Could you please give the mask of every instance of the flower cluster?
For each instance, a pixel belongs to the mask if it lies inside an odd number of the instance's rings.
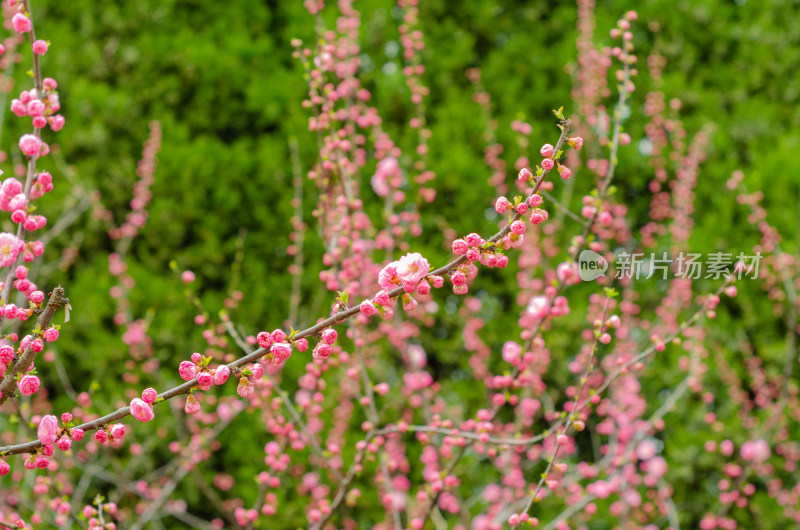
[[[53,131],[59,131],[64,127],[65,119],[62,115],[56,114],[60,109],[60,104],[56,81],[51,78],[45,78],[42,84],[43,89],[39,92],[36,88],[21,92],[18,98],[13,99],[11,103],[11,111],[18,117],[31,117],[33,126],[37,131],[49,125]],[[19,147],[26,156],[33,157],[46,155],[49,151],[49,146],[41,140],[37,134],[27,134],[22,136],[19,142]]]
[[[292,353],[292,345],[288,340],[286,332],[280,329],[277,329],[272,332],[260,331],[256,337],[257,343],[261,348],[269,349],[269,353],[262,358],[265,364],[269,366],[280,365],[291,357]],[[299,339],[293,344],[301,353],[307,349],[309,343],[304,339]]]
[[[119,423],[115,423],[100,429],[96,432],[94,437],[97,442],[101,444],[105,444],[113,446],[121,444],[122,441],[126,433],[126,425]]]
[[[58,114],[60,104],[56,80],[42,77],[39,58],[46,53],[49,46],[48,42],[35,39],[32,20],[26,2],[9,2],[4,13],[11,21],[11,27],[19,34],[19,38],[5,40],[10,49],[23,41],[21,34],[29,35],[33,53],[33,87],[23,89],[11,103],[11,110],[17,117],[30,117],[33,130],[18,139],[19,150],[27,157],[27,170],[18,174],[26,175],[23,182],[11,176],[0,182],[0,210],[10,213],[11,222],[17,224],[16,233],[0,232],[0,267],[7,268],[4,281],[0,281],[0,319],[26,321],[41,310],[45,295],[29,277],[28,266],[18,265],[20,257],[26,264],[43,255],[45,245],[40,241],[28,241],[26,233],[42,229],[47,223],[46,217],[36,213],[34,202],[53,189],[53,176],[47,171],[36,172],[37,159],[50,153],[49,145],[42,140],[42,130],[49,126],[55,132],[64,126],[64,117]],[[0,343],[0,377],[4,395],[0,395],[0,404],[12,396],[14,384],[19,395],[30,396],[38,391],[41,385],[34,363],[35,356],[44,350],[45,343],[57,340],[59,333],[58,327],[50,326],[48,320],[20,340],[18,333],[6,333]],[[40,433],[47,441],[42,452],[30,456],[25,467],[47,467],[55,437],[51,442],[51,416],[46,416],[40,425]],[[12,296],[12,287],[25,297],[25,307],[18,306],[19,300]],[[6,46],[0,46],[0,55],[6,51]],[[68,447],[69,439],[58,443]]]
[[[147,388],[142,393],[141,398],[134,398],[130,404],[130,411],[132,416],[142,422],[148,422],[154,419],[155,415],[153,405],[157,401],[158,397],[157,391],[152,388]]]
[[[103,499],[98,496],[96,500],[96,505],[86,505],[81,512],[84,518],[88,520],[88,528],[91,530],[116,530],[116,523],[109,520],[117,517],[118,509],[117,504],[113,502],[103,502]]]
[[[41,446],[38,450],[30,454],[24,463],[25,469],[48,468],[51,464],[49,457],[53,456],[55,447],[65,452],[70,450],[73,441],[81,441],[84,437],[84,431],[79,428],[72,428],[72,413],[62,413],[60,425],[57,416],[51,415],[46,415],[41,418],[37,430],[37,436]],[[5,475],[10,471],[10,465],[4,460],[0,460],[0,476]]]
[[[215,368],[208,368],[213,357],[206,357],[196,352],[191,355],[191,361],[181,361],[178,369],[180,377],[187,382],[196,379],[198,389],[204,391],[208,391],[212,385],[216,385],[221,386],[226,382],[230,374],[230,368],[226,365],[220,365]],[[200,411],[200,407],[198,399],[195,395],[190,393],[185,404],[185,411],[189,414],[194,414]],[[145,397],[143,392],[142,401],[150,403],[154,403],[157,396],[154,390]],[[147,417],[150,414],[143,410],[143,417]],[[149,421],[149,419],[144,419],[141,421]],[[133,401],[131,407],[133,411]],[[141,408],[141,404],[136,404]],[[153,399],[148,402],[147,399]]]

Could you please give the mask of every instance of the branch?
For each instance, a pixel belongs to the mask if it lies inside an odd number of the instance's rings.
[[[580,386],[574,398],[572,411],[568,414],[564,427],[555,431],[558,437],[559,430],[561,435],[566,435],[570,428],[574,426],[574,422],[578,415],[579,410],[577,406],[585,388],[590,374],[592,370],[594,361],[600,340],[600,333],[604,330],[599,328],[596,332],[587,363],[586,369],[580,380]],[[543,486],[549,475],[551,469],[558,457],[562,444],[556,443],[555,447],[544,471],[541,475],[536,487],[529,497],[529,498],[522,513],[528,514],[532,506],[536,501]],[[605,322],[608,316],[609,298],[607,298],[601,318],[599,322]],[[512,527],[515,530],[525,523],[520,522]]]
[[[21,376],[26,373],[33,364],[37,354],[31,348],[30,343],[23,353],[6,375],[0,384],[0,406],[12,396],[16,382],[17,375]],[[40,315],[37,324],[38,329],[43,330],[48,327],[57,309],[68,303],[68,299],[64,297],[65,291],[60,285],[54,289],[46,306]]]
[[[347,320],[360,313],[359,304],[348,309],[339,311],[330,317],[310,327],[295,334],[291,339],[295,340],[315,335],[324,329],[335,325]],[[75,427],[87,432],[99,429],[115,421],[130,415],[130,407],[126,406],[97,419],[82,424]],[[190,393],[197,385],[197,378],[189,381],[164,392],[158,396],[158,404],[176,397]],[[0,447],[0,454],[7,455],[12,454],[33,453],[44,445],[38,441],[31,441],[26,443]],[[270,351],[266,348],[259,348],[249,354],[238,359],[227,365],[232,370],[258,360]],[[429,275],[446,275],[461,266],[467,259],[465,254],[454,259],[445,265],[429,273]],[[486,243],[496,243],[511,232],[511,223],[520,219],[522,215],[516,212],[508,223],[495,234],[488,239]],[[571,120],[561,120],[562,131],[554,152],[560,151],[566,141],[571,125]],[[550,171],[545,169],[536,182],[528,197],[535,195]],[[388,292],[389,297],[396,298],[405,292],[402,285]],[[345,475],[342,486],[350,483]]]

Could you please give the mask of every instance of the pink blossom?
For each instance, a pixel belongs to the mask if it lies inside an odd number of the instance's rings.
[[[541,319],[547,316],[549,309],[549,305],[547,297],[543,296],[536,296],[531,299],[527,307],[527,312],[532,316],[537,319]]]
[[[408,372],[403,375],[403,382],[404,386],[413,391],[420,390],[430,386],[433,382],[432,376],[428,373],[424,371],[420,371],[416,372]]]
[[[71,429],[70,434],[73,440],[77,441],[81,441],[84,438],[85,432],[83,429],[77,428],[75,429]]]
[[[13,360],[15,351],[13,347],[9,345],[2,345],[0,348],[0,362],[9,363]]]
[[[434,288],[439,288],[443,287],[444,283],[444,278],[441,276],[436,275],[433,275],[429,276],[431,282]]]
[[[190,381],[196,376],[198,369],[196,365],[190,361],[182,361],[179,366],[179,373],[182,379],[186,381]]]
[[[528,168],[524,168],[519,171],[518,178],[518,180],[523,181],[531,180],[533,177],[532,173]]]
[[[32,134],[25,134],[20,138],[19,142],[19,146],[22,152],[27,156],[35,156],[39,155],[42,147],[42,143],[40,139],[36,136]]]
[[[241,377],[238,384],[237,389],[237,393],[240,397],[247,398],[253,395],[254,391],[254,386],[250,379],[246,377]]]
[[[547,211],[539,208],[533,210],[529,219],[532,224],[537,225],[547,220],[548,216]]]
[[[150,387],[142,391],[142,400],[146,403],[151,404],[157,400],[158,394],[154,388]]]
[[[573,148],[578,151],[582,148],[583,144],[583,139],[580,137],[574,137],[568,139],[568,144]]]
[[[181,276],[182,282],[187,284],[190,283],[194,282],[196,278],[195,274],[191,271],[190,270],[186,270],[182,272]]]
[[[361,301],[359,308],[361,313],[368,317],[373,315],[378,311],[372,301],[368,300]]]
[[[383,306],[387,306],[391,305],[391,299],[386,291],[379,291],[374,297],[373,299],[376,304]]]
[[[516,363],[519,359],[522,349],[520,345],[515,342],[509,341],[503,345],[502,352],[502,356],[505,361],[512,364]]]
[[[402,281],[416,283],[423,279],[427,275],[430,270],[430,266],[428,260],[419,253],[410,253],[400,259],[396,268],[396,274]]]
[[[521,235],[525,233],[526,229],[526,225],[523,221],[517,220],[518,221],[514,221],[511,225],[510,228],[513,233],[517,235]]]
[[[197,375],[198,386],[201,390],[205,391],[209,390],[213,382],[213,377],[211,373],[207,371],[203,371]]]
[[[578,272],[576,263],[566,262],[562,262],[557,266],[556,270],[556,274],[559,282],[566,283],[574,283],[578,278]]]
[[[568,179],[572,176],[572,171],[567,167],[562,165],[559,165],[558,170],[558,172],[562,179]]]
[[[4,195],[7,197],[11,197],[20,193],[23,191],[22,183],[14,177],[8,177],[0,186],[0,194]]]
[[[9,233],[2,232],[4,233],[0,233],[0,267],[4,267],[9,266],[15,263],[21,249],[25,245],[17,237]]]
[[[287,334],[281,329],[275,329],[271,334],[271,338],[273,343],[278,342],[285,342],[287,339]]]
[[[54,327],[48,327],[43,333],[44,340],[48,342],[53,342],[57,340],[59,336],[59,330]]]
[[[195,414],[201,410],[201,405],[193,394],[189,394],[186,400],[184,409],[186,414]]]
[[[263,348],[268,348],[272,343],[272,339],[271,334],[265,331],[262,331],[257,334],[256,339],[258,344]]]
[[[453,241],[452,246],[453,253],[456,255],[463,255],[467,252],[468,248],[467,242],[462,239],[457,239]]]
[[[378,283],[381,288],[388,291],[398,286],[402,282],[397,275],[396,269],[399,263],[400,262],[391,262],[384,267],[380,272],[378,278]]]
[[[63,127],[65,123],[65,118],[61,115],[55,115],[48,117],[48,122],[52,130],[56,132],[60,131]]]
[[[25,375],[16,383],[22,395],[28,396],[32,395],[37,392],[40,386],[40,382],[39,378],[35,375]]]
[[[72,439],[71,439],[67,437],[61,437],[63,438],[59,438],[56,442],[56,446],[62,451],[68,451],[71,447],[72,443]]]
[[[294,344],[298,351],[303,352],[305,352],[308,348],[308,343],[307,339],[303,338],[299,339],[297,339],[293,341]]]
[[[285,342],[279,342],[272,345],[270,351],[279,362],[282,362],[290,358],[292,353],[292,349],[290,344]]]
[[[495,209],[498,214],[503,214],[511,207],[511,203],[509,201],[505,196],[501,196],[496,200],[495,205]]]
[[[479,234],[475,233],[470,233],[465,238],[467,243],[469,247],[478,247],[482,246],[486,242]]]
[[[152,405],[139,398],[134,398],[130,404],[130,411],[132,416],[142,422],[148,422],[154,419],[154,411]]]
[[[760,463],[768,459],[771,453],[769,445],[765,440],[760,439],[746,441],[742,445],[740,451],[741,456],[743,460]]]
[[[541,165],[542,169],[546,170],[550,171],[549,170],[553,169],[554,165],[554,161],[552,159],[546,158],[542,160]]]
[[[331,346],[323,342],[319,342],[312,352],[312,357],[317,360],[322,360],[327,359],[330,355],[332,351]]]
[[[217,367],[215,371],[213,380],[214,384],[219,386],[224,384],[227,380],[230,374],[230,368],[226,365],[222,365]]]
[[[27,115],[27,106],[23,102],[18,99],[13,99],[10,108],[13,113],[18,117],[23,117]]]
[[[253,364],[248,366],[248,368],[252,374],[251,377],[254,380],[258,380],[262,378],[264,370],[262,364]]]
[[[27,114],[32,117],[37,117],[43,115],[46,109],[45,104],[41,100],[35,99],[28,103],[27,108]]]
[[[545,144],[541,147],[540,152],[541,156],[545,158],[549,158],[553,156],[554,152],[554,146],[550,144]]]
[[[376,194],[381,197],[385,197],[390,193],[391,189],[390,185],[394,179],[392,178],[399,174],[399,165],[396,159],[392,157],[385,157],[378,164],[375,173],[371,179],[371,184]]]
[[[32,24],[29,18],[19,12],[13,16],[12,21],[12,25],[15,31],[19,33],[25,33],[30,32],[32,28]]]
[[[58,436],[58,418],[53,415],[45,415],[42,419],[38,427],[38,431],[37,432],[39,441],[43,444],[48,445],[52,445],[56,440]]]
[[[108,429],[109,433],[114,440],[115,441],[121,441],[124,437],[126,433],[126,426],[120,423],[111,425]]]
[[[321,339],[328,344],[332,345],[336,343],[338,337],[338,333],[333,328],[327,328],[321,332]]]
[[[29,294],[29,300],[35,304],[41,304],[44,300],[44,293],[41,291],[34,291]]]
[[[416,308],[418,304],[416,300],[412,297],[408,295],[403,295],[403,309],[406,311],[412,311]]]
[[[7,475],[10,471],[10,465],[4,460],[0,460],[0,476],[2,476]]]

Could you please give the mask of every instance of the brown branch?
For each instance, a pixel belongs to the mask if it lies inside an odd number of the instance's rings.
[[[291,339],[295,340],[315,335],[324,329],[342,322],[360,313],[359,304],[354,307],[340,311],[328,318],[304,330],[297,332]],[[115,421],[130,415],[130,407],[126,406],[97,419],[82,424],[75,427],[87,432],[104,427]],[[188,393],[197,386],[197,378],[161,393],[156,404]],[[42,445],[40,441],[31,441],[26,443],[0,447],[0,454],[4,455],[36,452]],[[270,351],[265,348],[259,348],[249,354],[238,359],[227,365],[231,369],[238,368],[258,360]],[[450,273],[460,266],[467,260],[466,256],[459,256],[443,266],[429,273],[429,275],[444,275]],[[512,222],[520,219],[523,215],[516,213],[505,226],[487,240],[488,243],[496,243],[510,233],[510,226]],[[556,147],[556,152],[560,151],[566,141],[571,125],[570,120],[562,120],[562,132]],[[528,196],[535,194],[550,171],[545,170],[539,178]],[[400,286],[389,291],[388,295],[394,299],[404,293],[404,287]],[[349,484],[348,478],[346,475],[341,486]]]
[[[30,344],[29,344],[23,353],[6,375],[0,384],[0,405],[4,404],[12,394],[16,383],[16,378],[25,374],[33,364],[36,357],[37,353],[33,351]],[[57,309],[65,305],[69,301],[64,297],[65,291],[60,285],[54,289],[46,306],[40,315],[37,324],[38,329],[43,330],[48,327]]]

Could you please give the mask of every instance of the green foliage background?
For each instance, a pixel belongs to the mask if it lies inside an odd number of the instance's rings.
[[[197,273],[197,293],[212,312],[221,308],[231,286],[238,235],[247,231],[239,286],[247,295],[231,317],[250,333],[281,326],[287,317],[291,179],[288,138],[298,139],[304,171],[315,161],[316,141],[307,130],[307,113],[300,105],[306,91],[300,64],[291,58],[291,38],[314,42],[314,20],[298,2],[144,0],[135,2],[33,1],[37,33],[53,43],[42,64],[45,75],[57,78],[67,127],[56,137],[58,153],[41,164],[52,171],[57,190],[41,204],[52,217],[72,190],[66,172],[88,189],[96,188],[119,223],[127,212],[137,163],[150,119],[162,122],[163,140],[148,223],[133,245],[128,265],[137,285],[131,296],[133,315],[152,318],[149,330],[163,371],[132,385],[120,383],[129,355],[114,324],[107,256],[112,247],[102,226],[85,213],[47,251],[46,260],[56,262],[63,247],[79,245],[79,257],[69,269],[56,268],[42,288],[64,284],[74,307],[72,321],[64,328],[57,348],[77,391],[92,390],[94,412],[103,413],[125,401],[124,388],[178,384],[177,363],[205,346],[178,278],[169,268],[170,259]],[[651,0],[646,2],[598,1],[597,40],[608,43],[608,30],[627,9],[639,10],[635,42],[641,59],[656,45],[667,59],[663,92],[684,102],[681,114],[690,136],[709,122],[716,126],[699,179],[692,251],[748,250],[759,236],[724,185],[734,169],[743,169],[749,190],[762,189],[770,221],[782,231],[785,251],[797,251],[800,174],[800,14],[797,1],[748,2]],[[437,172],[438,200],[422,211],[425,233],[410,245],[441,263],[448,254],[437,221],[443,218],[461,234],[494,224],[473,214],[490,207],[482,134],[486,126],[464,71],[480,65],[504,144],[514,145],[509,123],[520,118],[533,123],[532,145],[556,139],[550,110],[563,105],[570,112],[571,79],[565,66],[575,61],[576,7],[568,2],[476,1],[453,2],[421,1],[430,127],[430,166]],[[416,134],[403,128],[412,112],[402,74],[384,75],[383,66],[399,61],[390,51],[398,39],[396,7],[386,0],[361,0],[363,52],[369,57],[363,79],[395,140],[410,150]],[[727,337],[746,332],[759,352],[779,369],[785,330],[759,286],[748,286],[732,312],[723,307],[708,340],[711,348],[723,348],[735,367],[740,356]],[[693,528],[705,508],[691,504],[695,489],[713,488],[717,477],[693,451],[709,435],[697,406],[676,411],[668,431],[671,471],[686,526]],[[224,432],[222,445],[236,448],[214,456],[200,472],[209,476],[221,469],[240,479],[229,495],[254,501],[253,466],[259,465],[266,436],[253,413]],[[457,319],[442,316],[434,332],[419,338],[442,372],[453,375],[443,392],[476,407],[486,398],[471,385]],[[643,132],[642,104],[650,79],[639,78],[629,130],[635,142],[621,153],[618,187],[633,211],[646,215],[650,194],[646,187],[652,172],[634,149]],[[480,336],[493,347],[501,345],[515,325],[514,274],[511,270],[483,274],[476,285],[490,320]],[[300,318],[295,327],[312,323],[332,297],[318,283],[321,243],[311,228]],[[195,514],[214,517],[189,481],[177,490]],[[154,426],[133,424],[129,437],[140,442],[175,421],[161,413]],[[283,505],[286,524],[303,524],[303,501],[287,493]],[[6,112],[3,136],[6,149],[27,124]],[[565,347],[557,365],[565,366],[577,334],[567,330],[550,344]],[[658,389],[677,383],[673,362],[662,361]],[[108,465],[110,470],[122,470],[128,457],[125,448]],[[579,305],[568,321],[576,331],[584,324]],[[153,466],[169,458],[165,447],[153,448]],[[67,396],[55,395],[57,411],[75,406]],[[181,438],[181,429],[169,428],[163,443]],[[44,381],[55,381],[52,366],[40,366]],[[20,83],[26,82],[27,55],[18,68]],[[720,410],[717,415],[735,423],[735,411]],[[567,383],[566,373],[554,376],[557,389]],[[518,154],[513,147],[505,154],[510,167]],[[113,488],[101,480],[90,493]],[[590,189],[577,172],[578,190]],[[315,197],[314,186],[306,184],[306,197]]]

